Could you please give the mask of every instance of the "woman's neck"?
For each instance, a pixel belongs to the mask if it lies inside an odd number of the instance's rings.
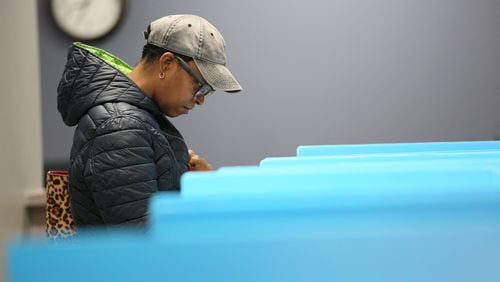
[[[145,66],[144,62],[140,61],[128,75],[129,79],[130,79],[143,91],[145,95],[151,98],[152,98],[153,94],[153,90],[154,88],[152,82],[149,78],[154,77],[151,73],[151,69],[146,66]]]

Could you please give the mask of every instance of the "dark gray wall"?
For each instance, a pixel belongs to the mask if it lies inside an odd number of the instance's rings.
[[[167,14],[188,13],[201,15],[217,26],[226,39],[229,65],[244,87],[244,93],[235,95],[219,93],[206,98],[206,104],[184,117],[173,119],[190,146],[217,166],[256,164],[266,156],[293,155],[297,146],[303,144],[324,144],[429,141],[487,140],[500,137],[500,0],[440,0],[436,1],[408,0],[383,0],[237,1],[223,0],[201,1],[136,1],[130,0],[125,20],[113,35],[94,44],[121,57],[133,65],[137,62],[143,42],[142,32],[148,22]],[[43,105],[44,145],[45,161],[50,162],[66,159],[69,153],[73,130],[64,126],[56,110],[56,87],[65,62],[66,48],[71,41],[56,30],[49,18],[46,1],[39,1],[39,18]]]

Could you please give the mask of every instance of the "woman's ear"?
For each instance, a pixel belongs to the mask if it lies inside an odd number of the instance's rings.
[[[162,54],[159,60],[160,72],[165,72],[170,69],[175,59],[175,56],[170,52],[166,52]]]

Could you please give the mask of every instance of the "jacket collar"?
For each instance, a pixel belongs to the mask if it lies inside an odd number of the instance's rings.
[[[166,127],[173,127],[161,112],[157,104],[144,94],[140,88],[126,75],[127,69],[131,70],[131,68],[118,58],[103,50],[95,48],[91,49],[88,45],[78,44],[74,44],[69,47],[67,58],[67,63],[58,87],[58,109],[65,123],[69,126],[76,125],[81,117],[90,109],[98,105],[110,102],[125,102],[146,110],[152,113],[162,126]],[[122,62],[121,68],[115,63],[118,61]],[[98,50],[102,53],[96,52]]]

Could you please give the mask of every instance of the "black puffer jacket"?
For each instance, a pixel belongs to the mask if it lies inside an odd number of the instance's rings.
[[[158,191],[179,190],[179,176],[187,170],[187,148],[180,133],[165,117],[154,102],[146,96],[126,75],[131,68],[119,59],[104,51],[90,46],[77,43],[71,46],[68,52],[68,61],[58,88],[58,108],[67,126],[78,125],[75,131],[73,145],[71,152],[69,189],[72,211],[77,227],[103,225],[143,224],[147,220],[149,200],[152,194]]]

